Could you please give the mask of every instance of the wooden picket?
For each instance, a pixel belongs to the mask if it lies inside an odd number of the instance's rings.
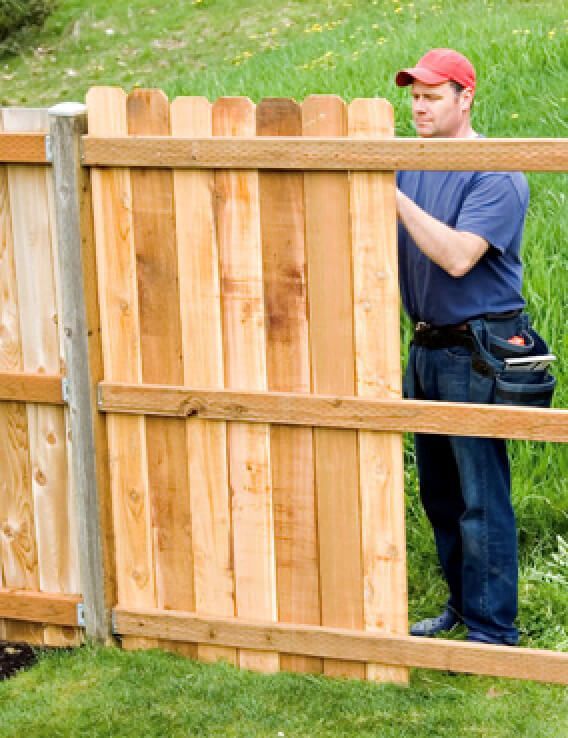
[[[304,185],[302,173],[259,172],[261,233],[263,248],[264,295],[266,316],[267,384],[269,390],[309,393],[311,388],[309,347],[305,237]],[[311,429],[272,425],[270,434],[278,611],[278,620],[282,622],[299,622],[319,625],[321,621],[318,567],[317,526],[313,456],[313,433]],[[260,136],[302,136],[302,108],[292,99],[265,99],[257,107],[256,133]],[[322,660],[300,655],[280,654],[281,669],[317,673],[322,671]]]

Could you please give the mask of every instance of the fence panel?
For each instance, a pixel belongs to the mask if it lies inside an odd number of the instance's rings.
[[[68,460],[70,451],[66,412],[63,407],[34,403],[9,402],[0,404],[0,487],[0,560],[2,568],[1,586],[6,589],[68,594],[80,592],[74,493]],[[2,239],[1,265],[3,330],[0,366],[2,371],[60,375],[64,369],[58,323],[60,312],[56,241],[51,174],[48,166],[11,165],[3,167],[0,176]],[[4,638],[50,645],[70,645],[79,643],[81,633],[77,628],[28,622],[24,617],[18,621],[7,619],[2,622]],[[2,111],[2,130],[7,131],[47,131],[47,112],[42,110],[6,109]]]
[[[283,391],[400,398],[394,186],[393,175],[339,172],[291,172],[243,170],[174,170],[172,190],[171,172],[140,167],[92,171],[106,381],[257,391]],[[175,610],[207,615],[405,634],[406,604],[401,435],[194,419],[132,418],[109,413],[108,422],[115,523],[119,609]],[[88,94],[90,135],[169,135],[207,137],[349,135],[393,135],[392,109],[384,102],[346,104],[336,96],[311,96],[300,106],[291,100],[268,99],[256,106],[247,98],[222,98],[212,105],[202,98],[178,98],[170,108],[161,92],[137,90],[127,98],[121,90],[98,88]],[[403,681],[407,680],[407,669],[267,650],[197,644],[197,656],[206,660],[221,658],[263,671],[284,669]],[[158,641],[127,638],[129,646],[148,646]],[[389,364],[384,351],[397,358]]]

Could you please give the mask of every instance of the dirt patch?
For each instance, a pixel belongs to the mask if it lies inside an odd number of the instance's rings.
[[[0,680],[7,679],[23,669],[28,668],[34,664],[38,657],[38,653],[30,645],[23,643],[11,643],[0,641]]]

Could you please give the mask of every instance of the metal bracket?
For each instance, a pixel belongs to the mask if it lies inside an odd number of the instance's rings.
[[[53,162],[52,140],[50,135],[49,134],[45,136],[45,154],[47,162]]]
[[[86,626],[85,619],[85,611],[84,604],[82,603],[78,603],[77,606],[77,626],[81,627],[85,627]]]
[[[114,610],[112,610],[111,613],[111,631],[113,635],[118,635],[117,625],[116,622],[116,618]]]
[[[68,378],[64,377],[62,380],[62,398],[64,403],[68,405],[70,398],[70,386]]]

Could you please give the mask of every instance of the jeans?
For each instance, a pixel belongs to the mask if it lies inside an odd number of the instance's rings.
[[[518,640],[518,632],[514,624],[517,613],[518,583],[517,539],[514,513],[511,502],[510,470],[505,441],[500,439],[422,434],[415,434],[415,444],[422,504],[433,528],[439,560],[449,589],[448,606],[459,615],[470,631],[494,641],[514,645]],[[473,372],[470,349],[460,346],[436,349],[411,345],[408,367],[405,378],[405,395],[411,398],[442,401],[479,402],[479,385],[487,381],[487,398],[491,380],[479,377]],[[515,334],[515,326],[502,325],[504,338]]]

